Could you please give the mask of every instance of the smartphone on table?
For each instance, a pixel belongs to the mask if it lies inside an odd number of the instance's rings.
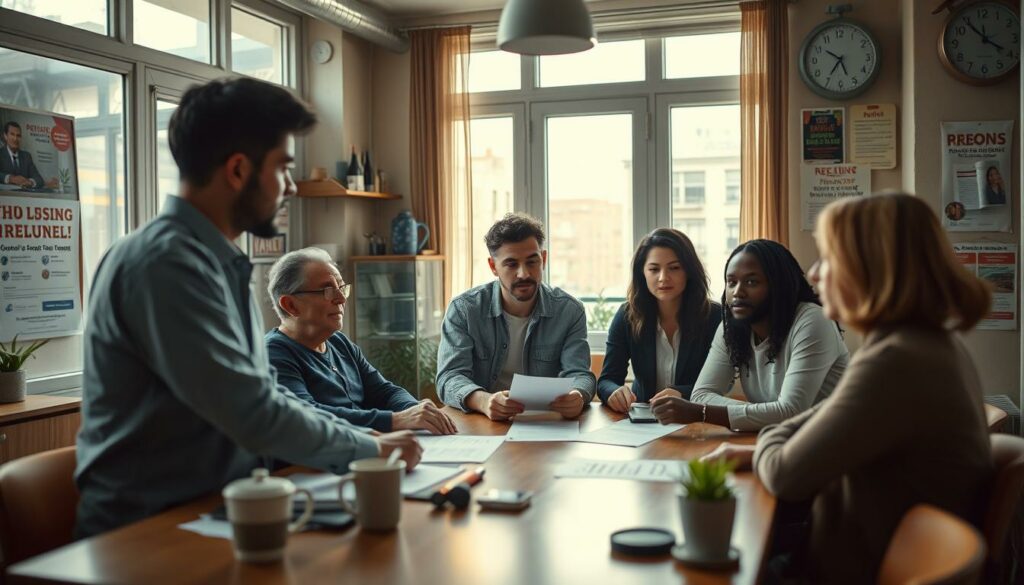
[[[507,490],[491,489],[476,498],[482,509],[488,510],[511,511],[522,510],[529,506],[532,492],[523,490]]]
[[[632,423],[654,423],[658,421],[653,414],[650,404],[646,403],[632,403],[628,412],[628,417]]]

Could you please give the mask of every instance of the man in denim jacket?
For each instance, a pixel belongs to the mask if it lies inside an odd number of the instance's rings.
[[[463,410],[483,413],[493,420],[506,420],[524,410],[524,405],[509,399],[509,390],[514,373],[536,376],[572,378],[574,390],[555,399],[549,406],[566,418],[576,418],[594,395],[595,377],[591,372],[586,317],[582,302],[561,290],[541,283],[548,253],[542,248],[545,238],[540,221],[523,214],[508,214],[489,229],[485,239],[490,255],[488,263],[497,280],[474,288],[453,299],[446,312],[438,355],[437,387],[439,395],[446,404]]]

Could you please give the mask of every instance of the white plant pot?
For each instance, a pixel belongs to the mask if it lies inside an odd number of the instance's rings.
[[[19,402],[25,400],[26,392],[26,374],[25,370],[19,370],[14,372],[0,372],[0,403],[6,403]]]
[[[716,501],[707,501],[688,498],[681,487],[677,492],[684,540],[689,553],[695,558],[710,561],[728,559],[735,514],[736,502],[734,498]]]

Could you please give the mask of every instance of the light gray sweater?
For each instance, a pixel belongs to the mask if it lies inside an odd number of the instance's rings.
[[[834,322],[826,318],[821,307],[812,303],[801,303],[797,308],[793,324],[779,352],[772,363],[768,363],[769,340],[765,340],[756,346],[749,367],[742,369],[739,379],[748,402],[728,398],[724,396],[732,387],[735,375],[724,340],[724,324],[719,326],[706,361],[692,393],[693,402],[727,407],[731,429],[742,431],[758,430],[770,424],[776,424],[807,410],[830,394],[840,380],[849,360],[849,353]]]

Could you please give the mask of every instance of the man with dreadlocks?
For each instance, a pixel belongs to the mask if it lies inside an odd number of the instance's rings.
[[[753,431],[782,421],[811,408],[830,394],[847,366],[849,355],[837,324],[825,317],[820,302],[795,258],[785,247],[774,241],[759,239],[743,243],[732,252],[725,269],[725,289],[722,300],[723,318],[689,401],[667,388],[651,400],[653,412],[661,424],[707,422],[742,431]],[[748,402],[724,397],[738,378]]]

